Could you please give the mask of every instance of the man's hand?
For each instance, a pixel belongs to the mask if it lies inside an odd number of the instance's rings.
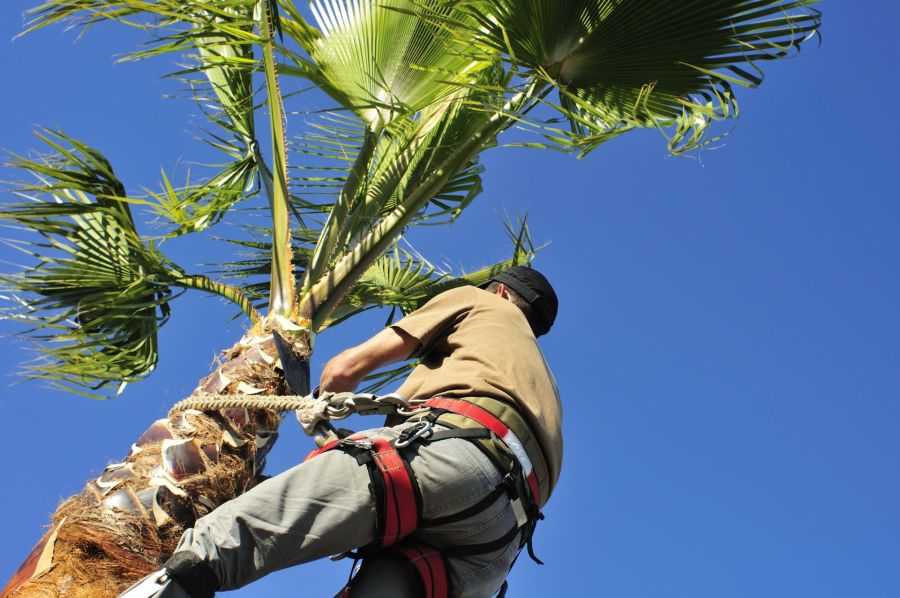
[[[366,375],[382,366],[409,358],[418,347],[418,341],[413,337],[400,330],[393,328],[386,328],[365,342],[342,352],[330,360],[323,369],[320,380],[320,391],[341,392],[352,391]]]

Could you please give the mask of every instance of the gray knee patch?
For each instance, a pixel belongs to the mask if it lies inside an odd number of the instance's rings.
[[[190,594],[191,598],[212,598],[219,587],[219,581],[215,573],[205,561],[190,551],[181,551],[176,553],[163,565],[172,578]]]

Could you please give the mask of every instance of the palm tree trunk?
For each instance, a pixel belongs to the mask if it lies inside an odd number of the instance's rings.
[[[59,596],[92,598],[115,597],[138,579],[159,568],[172,553],[183,531],[218,505],[246,491],[260,481],[265,458],[276,439],[280,415],[277,411],[233,408],[216,411],[185,411],[154,422],[135,442],[123,462],[107,466],[99,477],[88,482],[82,492],[63,501],[52,516],[50,527],[3,590],[0,598],[43,597]],[[261,325],[224,353],[224,360],[214,373],[202,380],[192,395],[224,394],[287,395],[283,374],[276,366],[278,355],[270,330]],[[294,347],[299,356],[308,358],[305,341]]]

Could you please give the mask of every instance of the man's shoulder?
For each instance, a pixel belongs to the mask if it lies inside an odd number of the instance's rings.
[[[485,291],[469,284],[465,284],[463,285],[457,286],[442,292],[437,296],[477,296]]]
[[[485,294],[485,291],[474,286],[466,284],[449,289],[436,295],[426,303],[454,304],[453,305],[476,302],[481,296]]]

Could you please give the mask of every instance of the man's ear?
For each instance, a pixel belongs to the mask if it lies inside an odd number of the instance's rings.
[[[507,287],[503,283],[499,283],[497,288],[495,294],[501,298],[509,300],[509,295],[507,291]]]

